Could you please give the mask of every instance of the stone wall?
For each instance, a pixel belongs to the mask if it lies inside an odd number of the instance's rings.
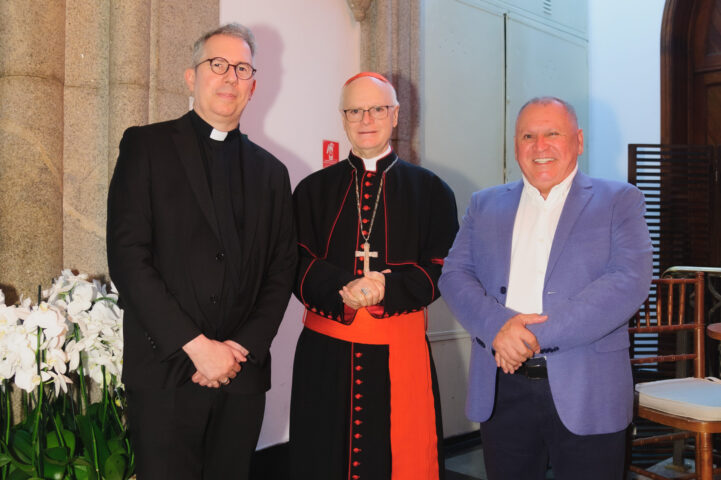
[[[193,42],[200,34],[218,25],[219,11],[218,0],[3,0],[0,4],[0,207],[0,285],[11,304],[22,294],[35,296],[38,283],[47,286],[62,268],[70,268],[98,276],[106,275],[105,227],[107,187],[114,167],[119,141],[126,127],[178,117],[188,109],[188,93],[183,80],[183,70],[189,66]]]

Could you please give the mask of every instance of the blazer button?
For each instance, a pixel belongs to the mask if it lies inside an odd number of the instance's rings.
[[[216,261],[221,262],[224,260],[224,252],[218,252],[215,257]]]
[[[506,294],[507,290],[508,289],[504,286],[500,287],[500,293],[502,294]]]
[[[218,302],[218,297],[215,295],[211,295],[209,301],[213,304],[217,304]]]

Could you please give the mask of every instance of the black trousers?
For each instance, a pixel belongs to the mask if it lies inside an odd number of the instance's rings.
[[[607,434],[591,435],[577,435],[569,431],[561,422],[552,399],[548,379],[532,379],[516,374],[505,374],[499,370],[494,411],[490,419],[480,424],[485,464],[489,480],[544,480],[549,461],[556,480],[621,480],[625,478],[624,470],[626,430]]]
[[[220,389],[212,389],[189,382],[182,387],[162,390],[142,390],[127,388],[128,423],[131,442],[134,448],[138,480],[186,480],[248,479],[250,461],[256,446],[262,422],[265,403],[265,393],[250,395],[231,395]]]

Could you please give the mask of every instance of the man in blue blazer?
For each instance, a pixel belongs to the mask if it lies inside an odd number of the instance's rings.
[[[583,151],[583,137],[573,107],[557,97],[532,98],[520,111],[516,122],[515,152],[524,180],[475,192],[443,269],[439,286],[445,300],[473,339],[466,415],[480,423],[486,467],[490,480],[543,480],[549,460],[557,479],[622,479],[625,449],[625,430],[632,418],[633,391],[628,349],[627,322],[647,296],[651,278],[652,248],[644,216],[644,198],[639,190],[628,184],[591,178],[578,171],[577,158]]]

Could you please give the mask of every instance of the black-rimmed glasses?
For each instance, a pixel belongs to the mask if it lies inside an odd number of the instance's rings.
[[[212,72],[218,75],[224,75],[230,67],[233,67],[237,78],[241,80],[248,80],[253,77],[257,70],[247,63],[243,62],[236,64],[230,64],[225,58],[220,57],[216,57],[204,60],[197,64],[195,68],[208,61]]]

